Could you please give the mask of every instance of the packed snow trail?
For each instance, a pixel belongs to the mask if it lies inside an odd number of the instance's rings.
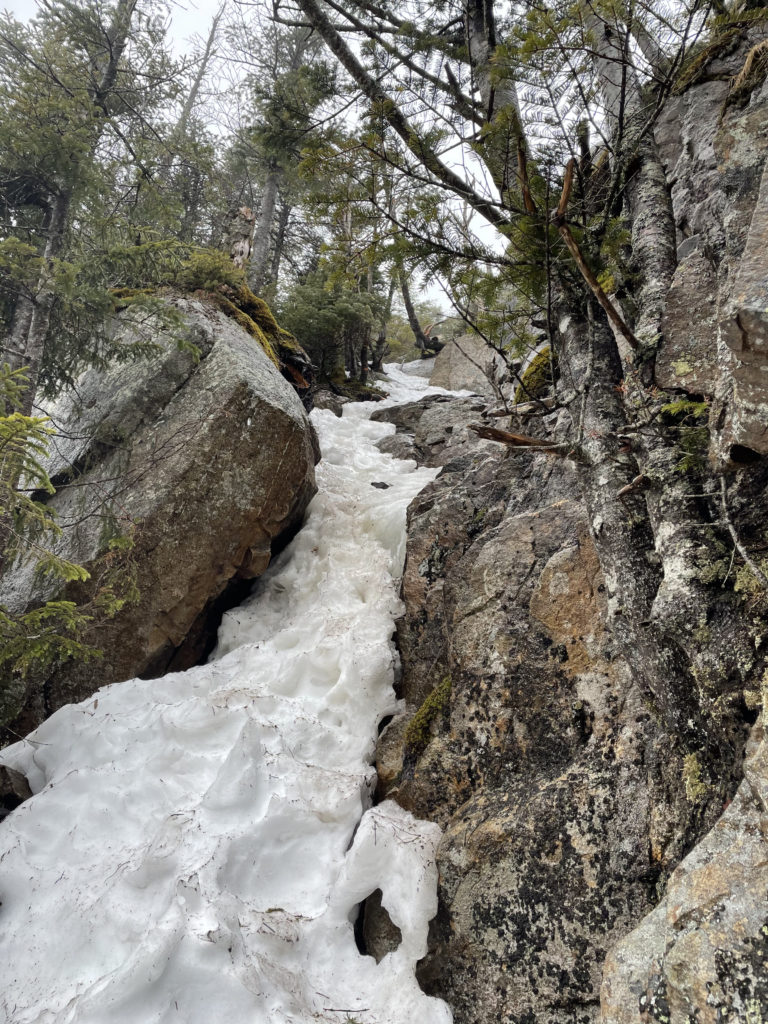
[[[346,405],[342,420],[323,410],[313,413],[324,456],[318,468],[318,489],[303,529],[260,581],[246,603],[225,617],[215,658],[207,665],[151,681],[134,680],[105,687],[87,702],[62,708],[29,737],[0,753],[0,760],[27,775],[35,795],[0,825],[0,959],[4,973],[0,994],[7,1024],[152,1024],[158,1022],[253,1024],[355,1020],[367,1024],[450,1024],[451,1014],[444,1002],[423,995],[414,978],[414,964],[426,951],[427,924],[436,911],[435,848],[440,831],[389,802],[368,810],[377,724],[398,706],[392,686],[396,654],[390,638],[400,606],[394,581],[403,570],[405,507],[435,473],[383,454],[374,445],[394,428],[368,420],[372,405]],[[403,941],[379,963],[357,951],[352,924],[358,903],[378,887]],[[424,394],[423,381],[392,369],[390,405]]]

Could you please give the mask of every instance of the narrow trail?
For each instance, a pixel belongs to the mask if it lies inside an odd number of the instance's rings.
[[[35,796],[10,815],[0,830],[0,962],[5,966],[0,1003],[7,1024],[171,1024],[268,1024],[357,1021],[364,1024],[451,1024],[447,1005],[421,993],[413,969],[426,950],[427,923],[436,911],[435,849],[440,831],[389,802],[369,810],[378,722],[395,711],[393,621],[401,610],[396,588],[405,552],[405,511],[410,501],[436,473],[381,453],[374,444],[394,428],[369,420],[372,404],[346,406],[342,419],[320,410],[312,414],[324,452],[306,525],[259,581],[251,598],[224,618],[214,658],[206,665],[151,681],[134,680],[106,687],[88,701],[61,709],[26,740],[2,751],[1,761],[27,774]],[[401,946],[378,964],[356,949],[352,927],[359,902],[376,889],[403,936]],[[392,369],[388,405],[424,395],[425,381]]]

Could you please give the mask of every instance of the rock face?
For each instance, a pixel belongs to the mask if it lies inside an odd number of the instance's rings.
[[[478,420],[482,404],[474,400],[429,399],[376,415],[396,422],[401,453],[444,468],[411,505],[403,594],[407,611],[397,628],[407,711],[389,723],[378,747],[379,795],[392,797],[419,816],[440,822],[445,832],[438,852],[440,910],[432,928],[430,953],[421,966],[422,986],[450,1001],[457,1022],[573,1024],[598,1020],[602,964],[609,951],[658,900],[657,890],[708,821],[711,825],[736,784],[737,765],[716,801],[690,800],[681,782],[685,763],[642,693],[631,665],[616,656],[603,621],[603,580],[570,463],[541,453],[506,455],[493,442],[479,441],[467,425]],[[366,936],[373,951],[386,940],[386,920],[377,934],[375,908],[366,909]],[[554,413],[543,426],[555,437],[562,426]],[[397,439],[383,442],[396,451]]]
[[[664,901],[628,937],[612,950],[605,966],[602,994],[603,1020],[618,1024],[663,1020],[678,1024],[695,1020],[699,1024],[719,1024],[723,1021],[764,1021],[768,1016],[768,858],[768,751],[762,725],[755,729],[745,767],[745,778],[734,799],[710,833],[679,866],[670,879]]]
[[[668,177],[679,238],[678,265],[667,304],[663,345],[657,363],[657,381],[662,385],[714,397],[712,423],[716,438],[715,456],[724,465],[741,461],[742,449],[768,454],[768,263],[765,257],[768,235],[768,173],[765,168],[768,149],[768,82],[757,86],[747,99],[732,97],[729,78],[739,71],[751,47],[764,38],[764,29],[758,26],[733,44],[730,51],[708,68],[706,78],[666,104],[655,133]]]
[[[757,560],[764,562],[765,530],[761,519],[768,482],[768,334],[768,169],[768,84],[758,83],[747,97],[734,98],[730,84],[765,29],[759,25],[732,39],[699,82],[669,100],[657,125],[657,142],[669,183],[678,233],[678,266],[667,302],[655,381],[681,400],[711,399],[710,459],[727,473],[728,512],[720,516],[714,501],[700,507],[711,562],[696,567],[703,585],[720,590],[690,629],[698,647],[690,684],[697,709],[711,721],[719,774],[707,775],[641,683],[642,673],[606,612],[603,580],[573,462],[478,440],[467,425],[483,415],[483,401],[430,399],[383,414],[399,428],[386,450],[443,468],[410,507],[408,551],[402,589],[406,611],[397,628],[405,709],[379,737],[379,797],[389,796],[445,830],[439,850],[439,909],[421,972],[422,986],[450,1001],[456,1024],[691,1024],[768,1021],[768,756],[758,711],[764,689],[764,597],[747,568],[734,585],[730,549],[719,541],[728,514]],[[557,441],[568,435],[567,411],[510,424],[510,429]],[[749,647],[732,655],[721,646],[729,616],[754,624]],[[431,383],[484,390],[478,377],[451,375],[451,350],[440,355]],[[373,904],[365,913],[365,940],[377,954],[387,946],[387,924]],[[746,765],[740,758],[752,726]],[[652,567],[659,548],[643,555]]]
[[[491,399],[495,396],[488,378],[488,372],[500,373],[503,369],[503,364],[499,356],[489,350],[483,341],[475,336],[466,335],[447,343],[443,349],[438,353],[430,379],[430,385],[451,390],[467,390]]]
[[[197,301],[178,300],[197,355],[159,337],[160,351],[149,359],[88,372],[48,412],[59,431],[46,468],[59,489],[51,502],[64,529],[61,554],[86,566],[95,577],[90,587],[72,589],[72,595],[88,600],[104,567],[103,554],[114,536],[131,537],[134,547],[123,555],[107,555],[108,560],[125,559],[124,571],[135,577],[139,603],[126,605],[111,621],[99,622],[92,640],[105,652],[99,661],[66,665],[40,685],[6,703],[4,721],[20,716],[16,733],[31,727],[62,704],[82,699],[104,684],[136,675],[152,675],[193,664],[206,644],[206,619],[227,586],[259,575],[267,567],[274,539],[297,527],[315,490],[313,433],[300,400],[256,342],[227,316]],[[5,574],[0,600],[15,609],[50,596],[34,578],[28,565]]]

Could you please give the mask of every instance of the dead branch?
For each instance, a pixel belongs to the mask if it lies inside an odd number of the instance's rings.
[[[565,171],[563,188],[558,206],[552,218],[552,222],[557,228],[584,279],[611,322],[627,341],[634,351],[640,348],[639,342],[605,293],[593,272],[586,262],[565,218],[576,162],[575,158],[570,159]]]
[[[470,424],[469,428],[481,438],[498,442],[517,449],[532,449],[542,450],[547,454],[560,455],[564,454],[560,449],[569,448],[571,445],[554,444],[525,435],[516,434],[502,429],[480,424]]]
[[[768,578],[754,561],[749,554],[739,537],[731,517],[727,502],[727,484],[724,476],[720,475],[721,504],[723,520],[728,530],[736,549],[752,573],[764,589],[768,590]]]

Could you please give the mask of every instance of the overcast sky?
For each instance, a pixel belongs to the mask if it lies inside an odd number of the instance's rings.
[[[172,0],[172,35],[177,46],[196,34],[205,35],[215,12],[220,4],[220,0]],[[0,0],[0,10],[8,10],[18,19],[25,20],[32,16],[37,8],[36,0]]]

